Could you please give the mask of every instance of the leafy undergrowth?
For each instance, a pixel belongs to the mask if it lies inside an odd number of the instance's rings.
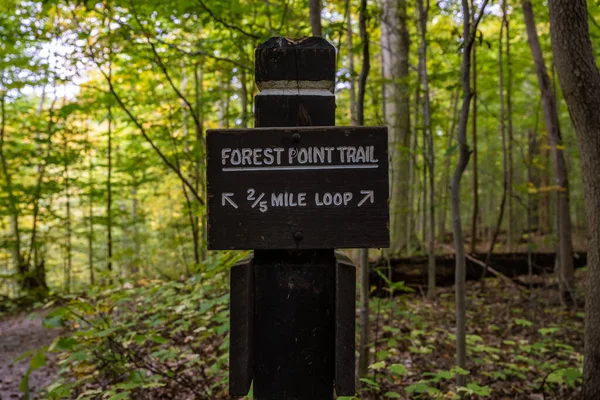
[[[227,380],[229,316],[229,299],[227,271],[238,258],[225,256],[216,260],[201,273],[185,280],[168,282],[143,280],[123,283],[120,287],[89,295],[85,298],[74,298],[65,306],[48,315],[44,322],[47,327],[67,327],[72,331],[72,335],[58,339],[46,350],[60,353],[60,379],[48,387],[47,399],[75,398],[80,399],[211,399],[226,398]]]
[[[361,381],[360,399],[411,398],[455,398],[462,390],[471,398],[510,399],[567,399],[576,395],[581,381],[583,326],[583,310],[564,310],[559,304],[555,289],[538,289],[531,296],[498,280],[488,279],[484,294],[479,293],[479,283],[468,283],[468,371],[454,367],[455,342],[454,327],[454,295],[452,289],[440,289],[437,303],[426,302],[417,294],[405,294],[389,299],[371,299],[371,311],[373,348],[370,375]],[[59,380],[48,387],[47,398],[112,399],[227,399],[228,332],[229,326],[227,270],[235,260],[227,259],[220,266],[184,281],[167,282],[142,280],[134,283],[125,282],[120,287],[72,300],[46,317],[46,326],[66,326],[72,330],[72,335],[58,339],[46,350],[60,353],[61,376]],[[468,384],[465,388],[456,388],[455,374],[465,374]]]
[[[577,397],[582,376],[583,329],[584,319],[583,308],[568,310],[561,307],[556,287],[533,290],[530,297],[529,292],[507,284],[500,279],[487,279],[483,293],[478,282],[468,282],[467,321],[467,371],[455,367],[455,340],[454,288],[446,288],[438,290],[438,301],[434,303],[425,301],[416,295],[398,296],[392,299],[375,299],[371,301],[372,319],[375,323],[371,335],[377,340],[372,356],[376,360],[370,367],[370,376],[362,380],[362,399],[408,398],[457,398],[460,392],[468,393],[473,398],[508,399],[567,399]],[[464,374],[468,383],[466,387],[456,388],[456,374]],[[578,273],[578,287],[583,287],[585,273]],[[581,291],[578,298],[584,298]]]

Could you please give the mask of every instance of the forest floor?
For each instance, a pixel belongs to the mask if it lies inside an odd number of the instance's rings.
[[[19,388],[23,376],[27,373],[31,356],[27,357],[15,363],[12,362],[27,352],[35,352],[44,346],[49,346],[61,331],[44,328],[42,322],[45,313],[21,314],[0,319],[0,400],[23,399],[24,395]],[[48,354],[45,366],[31,372],[29,379],[31,398],[35,398],[40,389],[53,381],[57,376],[56,354]]]
[[[75,298],[63,307],[52,310],[45,318],[45,325],[60,329],[44,329],[41,315],[30,318],[24,314],[0,321],[0,399],[20,399],[19,382],[28,369],[27,359],[10,367],[10,362],[25,352],[50,344],[57,335],[67,333],[46,356],[47,365],[31,373],[30,388],[37,389],[58,378],[48,398],[115,399],[190,399],[211,400],[228,399],[228,372],[229,288],[222,275],[199,276],[177,281],[149,281],[144,279]],[[397,283],[395,297],[373,297],[370,302],[370,334],[371,352],[369,373],[360,383],[359,396],[360,400],[407,399],[453,399],[461,389],[471,393],[471,399],[515,400],[576,399],[581,384],[583,352],[583,290],[586,279],[586,270],[576,271],[578,306],[568,309],[561,306],[556,285],[551,277],[532,291],[500,279],[487,278],[483,289],[480,282],[467,282],[467,369],[455,368],[455,338],[454,287],[438,288],[436,302],[429,301],[419,292],[401,293],[409,288]],[[456,373],[467,375],[468,387],[457,389],[455,382]],[[57,357],[62,360],[62,371],[58,374]]]
[[[581,377],[584,311],[583,300],[586,272],[580,269],[577,273],[577,306],[567,309],[561,306],[555,281],[548,279],[543,286],[530,291],[497,278],[486,278],[484,287],[478,282],[467,282],[467,372],[471,398],[482,398],[502,400],[525,399],[551,399],[564,400],[577,398]],[[425,299],[422,292],[389,298],[375,298],[371,300],[371,338],[374,342],[370,374],[361,384],[361,399],[412,398],[454,398],[457,389],[454,383],[456,374],[455,363],[456,340],[455,333],[454,286],[438,289],[437,301],[433,302]]]

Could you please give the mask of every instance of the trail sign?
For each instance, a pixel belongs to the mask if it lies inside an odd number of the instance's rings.
[[[252,386],[254,400],[333,400],[334,396],[351,396],[355,395],[355,294],[356,270],[350,259],[333,248],[388,246],[388,201],[387,134],[385,128],[335,128],[335,48],[325,39],[316,37],[296,39],[273,37],[255,49],[255,81],[259,92],[254,98],[255,129],[218,131],[207,132],[208,243],[210,249],[254,249],[254,253],[231,268],[230,297],[229,393],[231,397],[246,397]]]
[[[306,127],[301,128],[274,128],[211,130],[207,132],[208,165],[207,170],[209,249],[316,249],[389,247],[389,211],[387,127]]]

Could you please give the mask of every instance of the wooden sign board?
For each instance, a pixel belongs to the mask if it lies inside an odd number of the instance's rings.
[[[295,127],[291,128],[272,128],[209,130],[207,134],[208,249],[308,249],[389,247],[389,208],[387,127]]]

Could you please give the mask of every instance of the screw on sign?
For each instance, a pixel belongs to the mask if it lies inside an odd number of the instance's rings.
[[[255,129],[209,130],[207,134],[208,243],[210,249],[254,249],[253,255],[231,269],[230,350],[230,396],[246,396],[252,383],[254,398],[268,400],[332,400],[334,395],[350,395],[355,394],[355,268],[350,259],[332,249],[389,247],[389,235],[387,127],[334,127],[335,115],[335,49],[323,38],[287,39],[273,37],[256,49],[256,82],[260,92],[255,99]]]

